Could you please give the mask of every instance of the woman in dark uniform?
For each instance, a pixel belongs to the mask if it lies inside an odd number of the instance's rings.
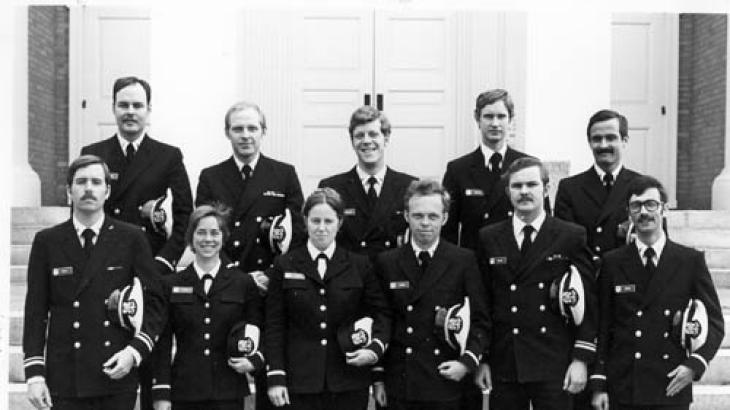
[[[182,273],[164,276],[166,297],[169,303],[168,324],[158,344],[159,356],[154,372],[153,393],[155,410],[243,410],[244,398],[250,393],[246,374],[263,367],[264,359],[259,351],[248,351],[244,354],[231,356],[228,347],[229,334],[234,327],[243,327],[247,324],[259,327],[262,321],[263,302],[251,277],[230,264],[226,266],[220,256],[220,250],[227,237],[226,210],[219,206],[202,205],[192,212],[185,239],[195,255],[194,261]],[[240,342],[241,347],[250,347],[252,341],[258,338],[254,335],[251,339]],[[176,342],[176,353],[171,361],[171,348],[173,334]]]
[[[270,286],[266,301],[266,322],[265,341],[268,364],[268,396],[276,407],[288,405],[290,409],[333,410],[341,409],[362,410],[367,408],[371,366],[381,358],[389,339],[390,327],[390,314],[386,300],[367,257],[352,253],[336,245],[335,238],[343,220],[344,204],[337,192],[330,188],[316,189],[305,202],[303,212],[308,234],[307,244],[292,250],[276,259],[273,268],[269,270]],[[366,338],[356,323],[366,316],[372,319],[372,333]],[[338,331],[342,340],[338,342]]]

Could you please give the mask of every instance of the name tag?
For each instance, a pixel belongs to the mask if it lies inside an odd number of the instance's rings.
[[[305,279],[305,275],[303,273],[295,272],[285,272],[284,275],[284,279],[304,280]]]
[[[390,290],[404,289],[408,289],[410,286],[410,282],[408,281],[391,281],[389,285]]]
[[[172,289],[172,293],[175,294],[192,294],[193,292],[193,287],[191,286],[174,286]]]
[[[105,269],[108,271],[111,271],[118,270],[122,269],[122,266],[109,266]]]
[[[499,257],[490,257],[489,260],[489,264],[492,265],[503,265],[507,264],[507,257],[505,256],[501,256]]]
[[[616,285],[615,288],[615,293],[617,294],[630,293],[635,293],[636,291],[636,285],[634,284],[626,284],[622,285]]]
[[[479,189],[466,189],[465,192],[465,196],[484,196],[484,194],[483,190]]]
[[[118,180],[119,178],[119,173],[115,172],[110,172],[110,179],[114,181]]]
[[[276,197],[283,198],[285,197],[284,193],[279,192],[275,191],[265,191],[263,194],[263,196]]]
[[[52,276],[56,277],[57,276],[65,276],[72,275],[73,273],[73,269],[72,265],[67,267],[59,267],[53,268],[52,272]]]
[[[355,216],[356,214],[356,209],[354,208],[345,208],[344,211],[344,215],[349,216]]]

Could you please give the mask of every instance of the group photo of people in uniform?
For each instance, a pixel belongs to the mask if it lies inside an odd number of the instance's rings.
[[[256,394],[247,408],[309,410],[389,409],[396,410],[689,410],[693,383],[702,377],[725,336],[720,301],[702,252],[673,241],[665,220],[668,204],[667,187],[659,180],[624,166],[630,119],[613,109],[600,109],[587,119],[582,142],[595,161],[587,170],[560,180],[553,204],[547,192],[553,181],[546,165],[538,158],[509,146],[507,137],[516,108],[508,89],[488,89],[476,95],[472,117],[480,136],[477,148],[449,161],[438,180],[423,177],[408,169],[394,169],[385,159],[393,134],[387,113],[368,104],[353,110],[346,130],[355,165],[320,181],[312,192],[303,192],[295,166],[265,155],[266,109],[251,101],[234,102],[220,117],[221,137],[230,142],[230,155],[202,169],[193,191],[181,147],[170,145],[147,131],[153,87],[143,78],[125,75],[110,85],[115,133],[83,148],[69,164],[65,186],[71,206],[68,221],[36,233],[29,256],[22,342],[28,401],[37,409],[80,410],[244,410],[248,396]]]

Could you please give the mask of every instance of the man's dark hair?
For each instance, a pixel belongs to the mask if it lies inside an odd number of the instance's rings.
[[[381,128],[381,133],[385,136],[389,136],[391,132],[391,125],[388,119],[384,113],[371,106],[362,106],[354,111],[351,117],[348,130],[351,138],[353,137],[353,132],[356,127],[376,120],[380,120]]]
[[[67,184],[69,187],[73,184],[73,180],[76,172],[80,169],[95,164],[100,164],[104,170],[105,184],[108,185],[110,184],[110,173],[109,169],[107,165],[100,157],[93,155],[82,155],[73,161],[69,166],[67,174]]]
[[[482,109],[487,105],[493,104],[501,100],[504,104],[508,112],[510,120],[514,117],[514,104],[511,97],[507,91],[503,89],[492,89],[479,94],[476,100],[476,104],[474,114],[475,121],[479,121]]]
[[[151,88],[148,82],[144,80],[134,76],[128,76],[119,78],[114,82],[113,87],[113,103],[116,103],[117,93],[122,89],[131,85],[138,84],[142,86],[145,91],[146,95],[146,101],[149,106],[151,99]]]
[[[538,158],[527,156],[516,159],[516,160],[511,163],[505,172],[502,176],[507,192],[509,189],[510,176],[524,169],[536,166],[539,168],[541,180],[545,187],[549,182],[549,172],[542,162]]]
[[[668,196],[664,187],[658,179],[648,175],[641,175],[634,178],[629,185],[626,197],[627,202],[633,195],[640,196],[647,190],[652,188],[656,188],[660,195],[660,199],[662,203],[667,203],[668,199]]]
[[[587,137],[590,138],[590,131],[592,126],[596,123],[606,121],[613,119],[618,119],[619,125],[619,130],[620,136],[622,140],[628,140],[628,122],[626,117],[616,111],[612,110],[604,109],[606,110],[601,110],[593,114],[589,120],[586,132],[587,132]]]

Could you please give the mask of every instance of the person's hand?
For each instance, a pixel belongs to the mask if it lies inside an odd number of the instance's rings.
[[[125,348],[116,353],[103,364],[103,372],[113,380],[117,380],[126,376],[131,370],[135,363],[133,355],[129,350]]]
[[[172,409],[171,402],[172,401],[166,400],[155,400],[153,403],[153,409],[156,410],[170,410]]]
[[[261,292],[266,293],[268,289],[269,282],[269,278],[264,272],[259,270],[249,272],[249,274],[253,279],[257,286]]]
[[[609,410],[609,398],[607,392],[594,392],[592,398],[592,406],[594,410]]]
[[[489,394],[492,388],[491,371],[489,365],[485,363],[481,363],[474,377],[474,381],[477,386],[481,389],[483,393]]]
[[[452,360],[445,362],[441,363],[438,367],[439,372],[445,379],[456,381],[460,381],[468,372],[468,368],[462,363],[456,360]]]
[[[230,357],[227,362],[228,366],[235,370],[238,374],[250,373],[254,371],[254,367],[248,359],[244,357],[238,357],[236,358]]]
[[[373,397],[376,403],[381,407],[387,407],[387,397],[384,382],[378,381],[373,384]]]
[[[273,405],[277,407],[281,407],[285,405],[289,405],[290,403],[287,387],[283,386],[273,386],[268,388],[268,395],[270,400]]]
[[[566,372],[563,386],[563,390],[570,392],[568,393],[576,394],[580,392],[585,388],[587,381],[587,367],[585,362],[575,359],[573,359]]]
[[[33,406],[38,410],[51,408],[53,406],[51,398],[50,392],[44,380],[40,380],[35,382],[29,383],[27,386],[27,395],[28,399]]]
[[[671,379],[666,389],[666,393],[667,397],[671,397],[677,394],[688,385],[691,383],[694,377],[694,371],[690,368],[684,365],[679,365],[669,373],[666,375]]]
[[[374,351],[365,348],[361,348],[354,352],[350,352],[346,353],[346,363],[353,366],[359,367],[371,365],[375,364],[379,360],[377,355]]]

